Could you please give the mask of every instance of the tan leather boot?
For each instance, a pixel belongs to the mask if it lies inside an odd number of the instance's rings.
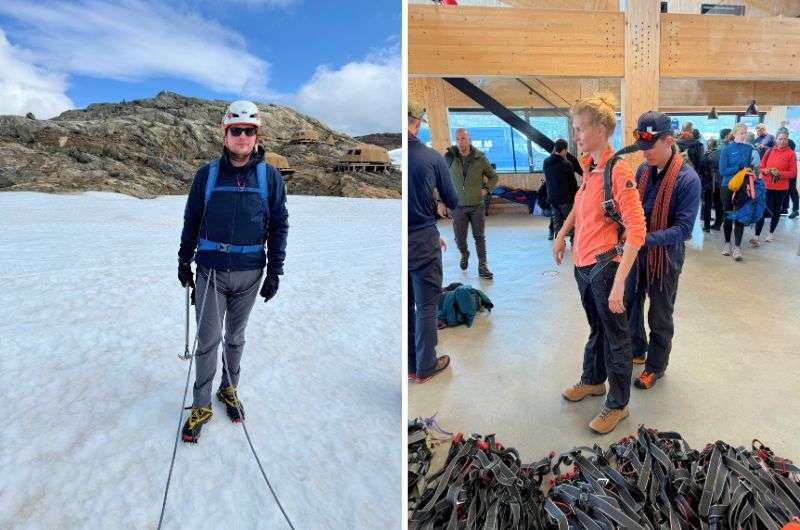
[[[611,409],[604,405],[599,414],[589,423],[589,428],[596,433],[601,434],[606,434],[612,431],[620,421],[628,417],[629,413],[629,410],[627,406],[621,409]]]
[[[581,401],[583,399],[588,396],[602,396],[606,393],[605,384],[592,385],[584,384],[581,382],[580,382],[566,389],[562,392],[562,396],[567,400],[573,402]]]

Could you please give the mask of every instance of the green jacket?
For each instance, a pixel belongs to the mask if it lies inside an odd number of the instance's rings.
[[[459,199],[458,206],[474,206],[482,203],[482,189],[487,189],[490,193],[498,183],[498,176],[483,152],[471,146],[469,155],[465,158],[461,157],[457,146],[451,146],[446,150],[445,157],[449,167],[451,178]]]

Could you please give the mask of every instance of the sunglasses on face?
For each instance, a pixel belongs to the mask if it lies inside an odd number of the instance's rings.
[[[251,137],[255,135],[257,131],[257,128],[253,128],[229,127],[229,131],[233,137],[239,137],[244,132],[246,136]]]
[[[641,140],[649,142],[654,140],[658,138],[658,136],[665,133],[669,131],[658,131],[654,132],[634,130],[633,133],[633,138],[636,142],[636,140]]]

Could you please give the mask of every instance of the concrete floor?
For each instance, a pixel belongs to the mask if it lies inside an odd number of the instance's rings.
[[[631,388],[630,416],[606,437],[593,434],[586,426],[602,405],[602,398],[588,398],[579,403],[568,403],[559,396],[563,388],[578,381],[588,326],[578,298],[571,260],[557,267],[551,257],[546,218],[528,216],[522,208],[487,218],[487,243],[490,267],[496,278],[491,281],[478,279],[475,261],[462,273],[450,221],[442,221],[439,228],[449,247],[444,256],[444,284],[457,281],[479,287],[494,301],[495,309],[476,318],[473,328],[459,327],[440,331],[438,352],[451,355],[452,368],[423,385],[409,384],[409,417],[438,415],[437,419],[445,430],[484,434],[496,432],[498,441],[518,449],[524,461],[533,461],[553,450],[560,452],[579,445],[598,443],[605,447],[643,424],[653,428],[679,431],[693,448],[718,440],[747,447],[756,436],[782,456],[800,463],[800,385],[800,256],[796,255],[800,238],[800,219],[782,218],[774,243],[764,243],[756,250],[746,246],[753,228],[745,229],[743,263],[720,255],[721,233],[704,234],[703,250],[688,249],[675,308],[675,334],[668,374],[649,392]],[[642,369],[634,366],[634,377]]]

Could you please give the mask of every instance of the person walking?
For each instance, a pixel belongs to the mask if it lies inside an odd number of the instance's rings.
[[[451,212],[456,243],[461,255],[460,268],[465,271],[468,267],[469,253],[467,245],[467,230],[471,227],[478,259],[478,273],[481,278],[492,279],[494,274],[488,269],[485,232],[485,207],[482,199],[497,186],[498,176],[484,153],[471,145],[469,132],[461,127],[456,132],[456,145],[447,149],[445,156],[454,188],[458,194],[458,205]]]

